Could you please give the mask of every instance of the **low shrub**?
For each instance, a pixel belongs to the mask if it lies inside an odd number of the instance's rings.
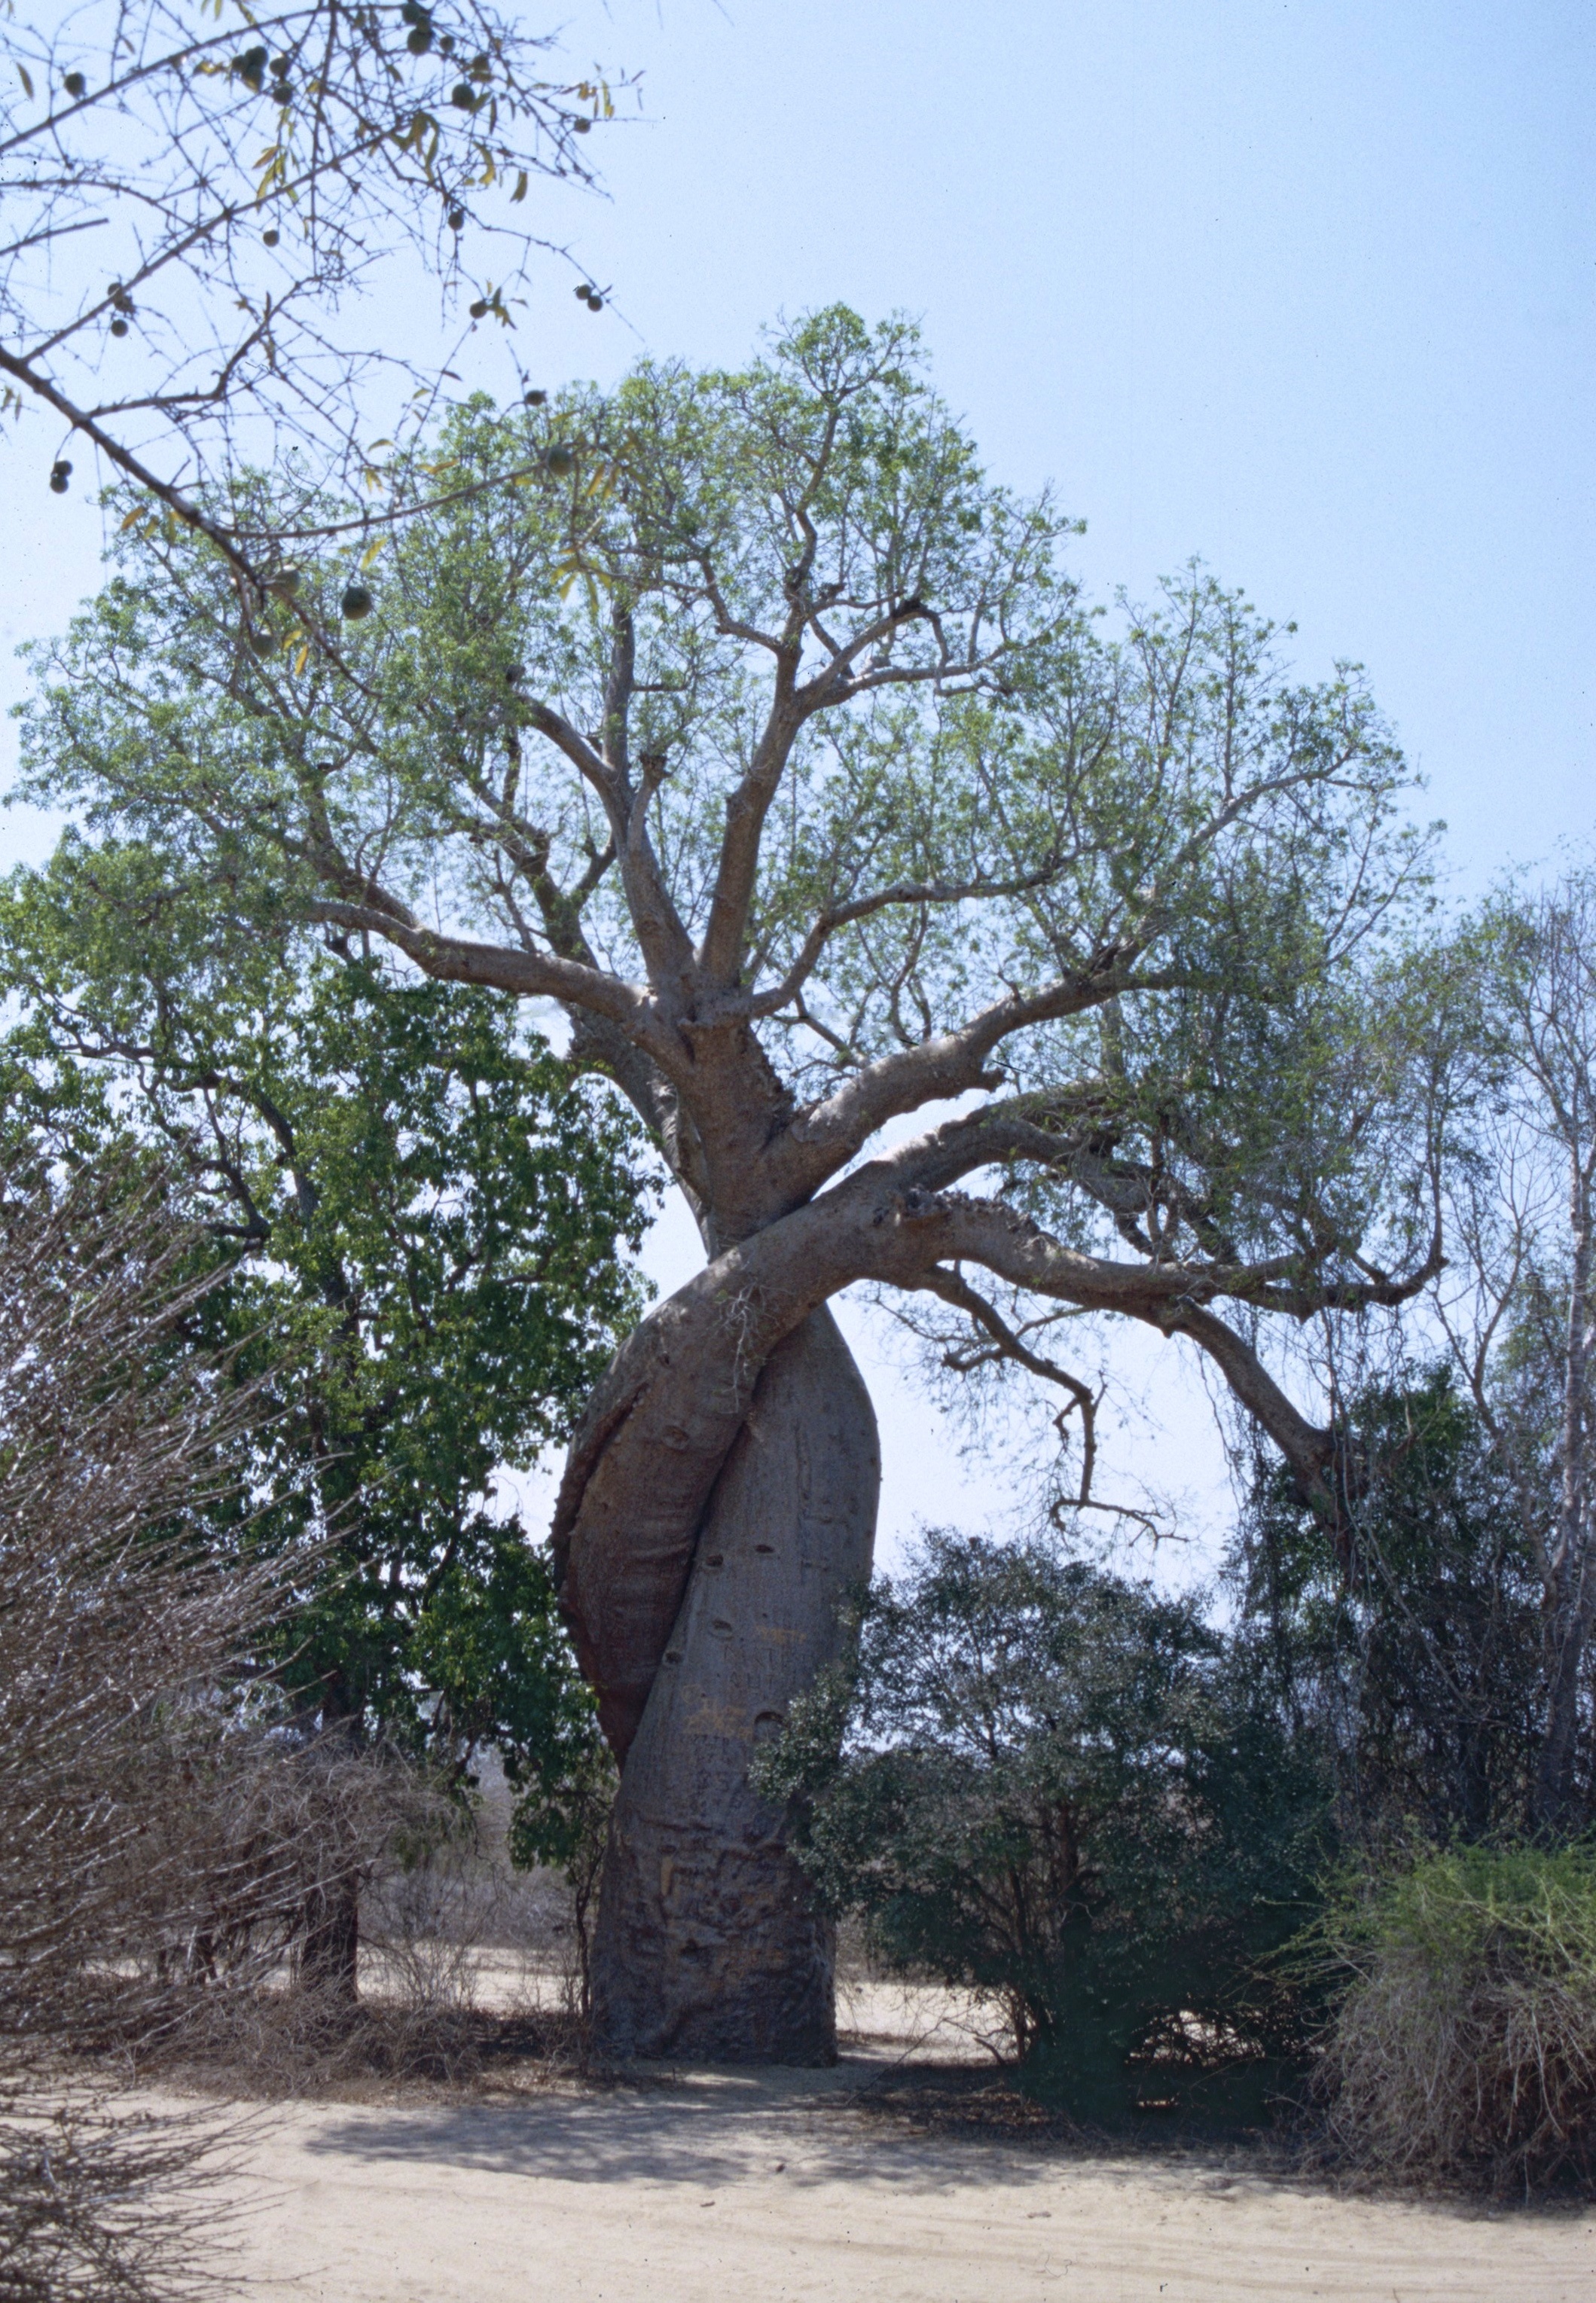
[[[1344,2163],[1382,2179],[1455,2181],[1533,2195],[1561,2181],[1589,2186],[1596,2173],[1596,1850],[1473,1847],[1423,1853],[1400,1869],[1349,1885],[1325,1924],[1333,1967],[1345,1981],[1336,2012],[1322,2043],[1315,2079],[1330,2147]]]
[[[1292,1749],[1241,1655],[1190,1601],[1166,1599],[1039,1543],[1005,1545],[933,1533],[900,1582],[878,1584],[860,1611],[857,1666],[793,1708],[787,1731],[757,1756],[754,1778],[765,1797],[787,1805],[795,1852],[831,1911],[862,1917],[871,1949],[891,1967],[984,1991],[1002,2006],[1025,2084],[1080,2119],[1108,2122],[1140,2108],[1195,2108],[1246,2072],[1257,2114],[1262,2076],[1279,2086],[1280,2060],[1306,2046],[1298,1995],[1265,1964],[1312,1912],[1329,1791],[1313,1756]]]

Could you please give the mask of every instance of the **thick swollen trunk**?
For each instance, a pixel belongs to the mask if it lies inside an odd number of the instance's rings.
[[[839,1602],[869,1573],[881,1471],[875,1422],[866,1389],[829,1312],[816,1311],[773,1352],[702,1517],[688,1586],[625,1761],[602,1886],[594,1962],[594,2016],[596,2038],[612,2053],[731,2061],[823,2063],[835,2057],[832,1932],[782,1841],[781,1820],[749,1788],[748,1762],[756,1743],[780,1728],[790,1702],[839,1652]]]

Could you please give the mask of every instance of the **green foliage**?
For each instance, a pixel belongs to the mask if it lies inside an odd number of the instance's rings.
[[[891,1964],[997,1994],[1033,2081],[1085,2116],[1104,2117],[1181,2091],[1182,2074],[1202,2062],[1253,2061],[1290,2041],[1296,2018],[1256,1966],[1304,1921],[1324,1845],[1325,1786],[1314,1759],[1292,1748],[1266,1704],[1255,1700],[1256,1673],[1196,1611],[1034,1543],[1007,1547],[939,1533],[928,1537],[903,1583],[881,1582],[859,1609],[857,1669],[794,1708],[788,1729],[756,1762],[764,1795],[790,1803],[801,1860],[832,1909],[863,1912],[876,1947]]]
[[[1372,2172],[1412,2180],[1448,2179],[1532,2193],[1567,2176],[1588,2186],[1596,2173],[1596,1851],[1584,1844],[1559,1849],[1466,1846],[1417,1853],[1394,1868],[1350,1877],[1326,1918],[1322,1934],[1342,1996],[1322,2049],[1321,2082],[1334,2139],[1343,2154]]]
[[[1478,1839],[1529,1829],[1543,1699],[1538,1575],[1518,1495],[1474,1410],[1460,1398],[1444,1365],[1368,1388],[1347,1405],[1343,1430],[1348,1477],[1343,1530],[1336,1540],[1297,1499],[1281,1472],[1263,1471],[1255,1484],[1232,1564],[1246,1616],[1256,1626],[1286,1709],[1335,1755],[1343,1834],[1371,1850],[1417,1830],[1429,1840]]]
[[[73,1164],[120,1150],[130,1178],[159,1170],[226,1270],[184,1331],[182,1348],[225,1354],[237,1379],[263,1381],[273,1407],[254,1460],[252,1540],[291,1548],[304,1532],[336,1530],[333,1556],[263,1656],[301,1710],[353,1721],[458,1769],[482,1743],[497,1744],[512,1773],[531,1756],[592,1741],[591,1708],[558,1623],[546,1565],[517,1522],[491,1507],[497,1467],[525,1467],[561,1438],[642,1299],[630,1259],[648,1211],[640,1132],[600,1083],[576,1081],[501,994],[402,981],[355,950],[313,944],[266,919],[215,907],[173,857],[123,840],[89,844],[71,835],[45,872],[13,875],[0,898],[0,955],[22,1014],[4,1044],[13,1146]]]
[[[602,806],[571,755],[575,739],[610,740],[617,647],[629,665],[625,755],[650,770],[646,820],[665,894],[694,941],[709,924],[730,792],[770,734],[785,623],[799,595],[814,603],[797,671],[823,671],[822,630],[860,645],[791,732],[780,801],[766,816],[739,983],[771,1000],[757,1029],[797,1092],[811,1093],[1021,985],[1085,976],[1119,950],[1145,958],[1135,994],[1018,1034],[1004,1059],[1060,1154],[1014,1192],[1065,1236],[1131,1239],[1141,1252],[1297,1257],[1313,1270],[1349,1239],[1396,1269],[1427,1227],[1424,1054],[1407,1003],[1404,934],[1423,896],[1423,849],[1396,822],[1403,763],[1355,666],[1314,687],[1289,678],[1277,627],[1194,567],[1149,606],[1100,621],[1061,563],[1075,522],[996,485],[928,380],[915,330],[834,308],[803,318],[737,373],[645,361],[612,392],[576,385],[535,409],[459,408],[405,468],[399,493],[450,498],[401,525],[368,580],[376,605],[330,652],[307,639],[308,615],[331,630],[349,569],[334,553],[307,553],[293,595],[247,603],[203,537],[132,531],[117,543],[123,569],[49,653],[22,730],[29,790],[178,859],[242,918],[384,894],[462,932],[600,960],[635,979],[648,961]],[[342,513],[282,475],[241,485],[228,514],[246,527],[312,525]],[[885,889],[922,890],[833,922],[800,995],[775,998],[817,920]],[[534,475],[519,488],[486,485],[509,466]]]

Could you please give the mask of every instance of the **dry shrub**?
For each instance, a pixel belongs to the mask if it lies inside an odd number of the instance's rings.
[[[215,2269],[218,2224],[208,2187],[229,2171],[214,2121],[113,2112],[93,2099],[76,2095],[48,2108],[33,2102],[0,2124],[0,2298],[6,2303],[58,2303],[61,2298],[93,2299],[93,2303],[172,2303],[198,2286],[191,2267],[202,2254]]]
[[[1446,2181],[1535,2194],[1562,2181],[1590,2187],[1596,2177],[1596,1854],[1586,1849],[1502,1851],[1468,1848],[1426,1855],[1346,1899],[1330,1925],[1338,1965],[1351,1978],[1322,2046],[1317,2078],[1331,2148],[1344,2163],[1372,2176],[1410,2181]]]
[[[249,1396],[162,1364],[200,1290],[182,1277],[190,1242],[173,1236],[152,1202],[122,1207],[83,1186],[62,1202],[9,1200],[0,1211],[0,2039],[64,2039],[138,1995],[135,1964],[155,1941],[187,1933],[215,1883],[198,1871],[184,1833],[216,1743],[188,1691],[217,1675],[270,1604],[271,1580],[246,1559],[220,1569],[197,1541],[196,1514],[238,1481],[232,1455],[249,1428]]]
[[[0,1179],[0,2297],[12,2303],[65,2296],[118,2303],[171,2289],[189,2226],[183,2184],[200,2178],[218,2129],[200,2119],[150,2123],[108,2103],[110,2081],[227,2004],[246,2003],[303,1937],[317,1896],[338,1894],[374,1843],[370,1769],[274,1728],[243,1693],[238,1661],[286,1595],[284,1578],[315,1560],[267,1564],[251,1556],[249,1513],[240,1486],[259,1403],[187,1348],[185,1331],[204,1298],[197,1241],[165,1220],[159,1199],[89,1177],[61,1195],[38,1180]],[[215,1530],[230,1514],[237,1541],[219,1555]]]

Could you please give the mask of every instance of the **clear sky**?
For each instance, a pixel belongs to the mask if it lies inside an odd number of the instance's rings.
[[[1462,888],[1590,837],[1596,814],[1596,4],[1592,0],[987,0],[979,9],[942,0],[581,0],[564,19],[571,62],[642,69],[642,117],[593,140],[612,198],[568,198],[548,213],[615,304],[595,320],[557,276],[521,321],[522,356],[543,380],[614,373],[639,350],[732,362],[774,315],[841,297],[871,316],[900,307],[922,318],[943,391],[968,418],[994,473],[1024,486],[1050,477],[1088,526],[1078,562],[1094,585],[1141,589],[1195,553],[1298,631],[1304,671],[1360,659],[1430,789],[1422,810],[1444,817]],[[0,680],[15,691],[10,645],[57,625],[95,578],[96,516],[45,491],[51,443],[34,423],[0,446]],[[987,1465],[967,1483],[912,1391],[881,1375],[891,1536],[923,1514],[983,1519],[1001,1510],[1001,1470]],[[1141,1439],[1161,1484],[1212,1494],[1218,1467],[1199,1397],[1153,1374],[1168,1436]],[[0,850],[32,852],[28,826],[0,822]],[[679,1270],[682,1247],[661,1240],[661,1276]],[[381,307],[384,326],[404,325],[405,298]]]

